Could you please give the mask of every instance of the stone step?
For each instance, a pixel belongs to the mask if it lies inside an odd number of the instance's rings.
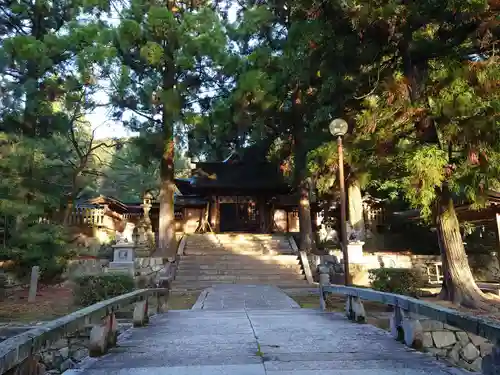
[[[206,269],[219,269],[223,270],[228,269],[248,269],[252,270],[267,269],[301,269],[301,265],[298,260],[293,263],[273,263],[269,262],[265,263],[259,261],[257,262],[245,261],[247,262],[231,262],[227,261],[213,262],[199,262],[187,261],[185,260],[178,263],[178,270],[187,269],[199,270]]]
[[[293,274],[302,274],[302,271],[300,267],[290,268],[261,268],[259,269],[255,268],[243,269],[245,268],[229,269],[220,269],[215,267],[210,269],[190,268],[179,268],[176,275],[234,275],[232,274],[241,275],[252,275],[256,274],[263,275],[284,274],[282,275]]]
[[[243,262],[246,260],[257,261],[261,261],[263,262],[268,261],[284,263],[292,263],[298,261],[298,256],[294,255],[268,255],[254,254],[250,255],[236,254],[230,254],[226,253],[221,255],[185,255],[181,256],[180,261],[197,261],[201,263],[206,263],[222,261],[234,261]]]
[[[256,238],[238,238],[240,239],[232,238],[226,238],[222,237],[214,238],[209,237],[205,238],[194,238],[188,237],[188,242],[190,243],[194,242],[199,243],[216,243],[214,242],[221,243],[289,243],[289,240],[286,238],[270,238],[266,239]]]
[[[265,269],[293,269],[302,266],[298,261],[294,262],[286,263],[277,263],[257,261],[256,262],[247,260],[242,262],[234,261],[205,262],[189,261],[184,260],[179,263],[178,269],[253,269],[257,270],[262,268]]]
[[[259,242],[263,243],[267,242],[280,243],[289,243],[289,239],[285,237],[274,237],[276,238],[268,237],[235,237],[219,236],[215,237],[211,236],[204,236],[198,237],[190,235],[187,239],[187,243],[252,243]]]
[[[231,275],[176,275],[176,281],[186,283],[194,282],[199,281],[235,281],[252,283],[255,282],[267,282],[274,283],[280,281],[286,281],[303,280],[305,276],[296,274],[289,274],[285,275],[281,274],[269,275],[265,275],[260,274],[254,275],[242,275],[235,274]]]
[[[251,256],[252,257],[256,255],[296,255],[292,250],[265,250],[263,249],[259,251],[255,250],[236,250],[232,251],[214,250],[186,250],[183,255],[194,256],[217,256],[234,255],[238,255]]]
[[[258,243],[254,242],[248,243],[236,243],[232,242],[219,244],[211,243],[193,243],[189,242],[184,246],[187,248],[218,248],[222,247],[233,248],[239,248],[243,247],[252,248],[268,247],[275,248],[291,248],[289,244],[277,243]]]
[[[281,270],[286,271],[292,271],[301,272],[302,268],[300,264],[276,265],[278,264],[265,264],[257,263],[259,264],[226,263],[197,264],[195,263],[188,264],[184,263],[180,263],[177,269],[179,273],[179,271],[183,270],[196,272],[203,270],[219,270],[223,271],[228,270],[249,270],[257,272],[262,269],[265,270],[273,270],[277,272]]]
[[[207,248],[211,249],[218,248],[226,248],[230,249],[239,248],[246,248],[251,249],[268,248],[290,249],[292,248],[288,244],[272,243],[223,243],[219,244],[205,243],[196,244],[191,243],[187,243],[185,248]]]
[[[206,289],[218,284],[248,284],[248,282],[233,282],[229,281],[225,282],[213,282],[209,281],[199,282],[193,282],[188,284],[178,283],[175,280],[172,286],[172,292],[199,291]],[[309,285],[306,280],[300,280],[296,281],[291,281],[293,282],[284,281],[276,283],[254,282],[249,285],[273,285],[279,288],[286,289],[300,289],[308,287]]]
[[[240,250],[235,249],[233,250],[211,249],[185,249],[183,255],[195,255],[214,256],[237,255],[255,256],[258,255],[293,255],[297,256],[298,254],[290,250],[265,249],[253,250],[240,249]]]

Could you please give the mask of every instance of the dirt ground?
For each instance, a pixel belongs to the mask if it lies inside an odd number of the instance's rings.
[[[363,301],[364,307],[367,314],[367,322],[380,328],[385,329],[389,329],[389,323],[390,307],[375,302]],[[481,316],[496,320],[500,320],[500,312],[492,312],[476,310],[454,305],[450,302],[440,300],[435,297],[428,297],[421,300],[437,304],[441,306],[456,310],[475,316]],[[326,302],[326,311],[345,312],[345,297],[337,295],[330,295]],[[319,308],[319,296],[315,295],[295,296],[291,296],[302,308]]]
[[[69,287],[63,286],[47,286],[38,291],[35,302],[28,302],[28,289],[24,288],[17,290],[0,302],[0,321],[9,323],[14,322],[20,322],[25,323],[46,320],[51,320],[75,311],[77,309],[73,304],[73,298],[72,291]]]
[[[28,303],[28,289],[24,288],[17,290],[0,302],[0,323],[32,323],[52,320],[78,310],[80,308],[74,305],[72,289],[68,286],[60,285],[43,287],[37,294],[35,302]],[[173,310],[184,309],[190,309],[196,301],[199,293],[184,293],[170,295],[167,305],[169,309]]]

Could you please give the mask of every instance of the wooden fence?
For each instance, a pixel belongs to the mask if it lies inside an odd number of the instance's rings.
[[[104,225],[105,221],[105,216],[103,208],[96,208],[76,207],[72,212],[68,220],[68,224],[76,226],[79,225],[86,225],[95,226]],[[143,213],[124,213],[122,215],[123,219],[128,220],[142,217]]]

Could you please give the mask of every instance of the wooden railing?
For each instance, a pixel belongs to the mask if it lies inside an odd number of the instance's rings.
[[[495,345],[492,352],[487,360],[483,360],[483,374],[487,375],[500,374],[500,321],[466,314],[459,311],[410,297],[368,289],[329,284],[328,274],[320,274],[320,305],[323,310],[326,306],[326,299],[328,294],[342,295],[346,297],[346,314],[348,319],[358,322],[365,322],[366,316],[363,300],[384,304],[394,307],[390,321],[390,327],[391,335],[396,339],[401,340],[410,347],[420,347],[423,335],[421,326],[418,320],[418,316],[426,317],[481,337],[490,341]]]
[[[104,222],[104,209],[100,208],[85,208],[75,207],[71,213],[68,219],[68,225],[80,225],[84,224],[93,225],[102,225]]]
[[[103,208],[97,208],[75,207],[71,213],[68,219],[68,225],[82,225],[84,224],[93,226],[104,225],[104,217],[105,217]],[[127,220],[138,217],[142,217],[143,214],[138,212],[139,213],[125,213],[121,215],[123,219]]]
[[[75,333],[87,329],[91,324],[90,338],[88,347],[90,356],[99,356],[106,353],[108,349],[116,345],[118,328],[115,312],[135,303],[133,315],[133,326],[143,326],[149,322],[149,305],[152,297],[157,299],[157,313],[166,311],[166,304],[169,293],[169,288],[153,288],[151,289],[142,289],[97,303],[68,315],[52,321],[8,339],[0,343],[0,374],[38,374],[36,354],[63,338]]]

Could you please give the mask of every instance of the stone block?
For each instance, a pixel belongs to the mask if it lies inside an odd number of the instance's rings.
[[[436,331],[443,330],[444,326],[445,325],[441,322],[429,319],[424,319],[420,321],[421,323],[422,328],[424,332],[431,332]]]
[[[393,313],[390,318],[390,331],[393,338],[397,340],[404,340],[403,328],[402,327],[403,320],[405,316],[403,310],[397,307],[395,307]]]
[[[90,335],[89,344],[89,356],[93,357],[97,357],[102,355],[106,353],[108,348],[108,339],[109,327],[105,325],[97,325],[92,328]]]
[[[480,372],[482,367],[482,359],[483,358],[479,357],[471,363],[469,369],[476,372]]]
[[[491,342],[485,342],[479,346],[479,349],[482,357],[483,357],[490,354],[491,353],[494,346]]]
[[[404,343],[410,347],[419,348],[423,348],[423,332],[422,327],[419,320],[405,318],[402,323],[402,327],[404,336]]]
[[[167,296],[162,295],[158,295],[157,300],[157,313],[164,313],[168,311],[167,300],[168,300]]]
[[[468,333],[470,340],[475,346],[479,346],[484,343],[488,341],[488,340],[480,336],[474,335],[476,334]]]
[[[429,332],[423,332],[422,338],[423,337],[422,345],[425,349],[426,348],[434,347],[433,339],[432,338],[432,334]]]
[[[118,335],[118,323],[116,318],[114,314],[111,314],[107,319],[106,325],[107,323],[109,327],[108,338],[108,347],[113,347],[117,345]]]
[[[463,347],[459,344],[461,343],[456,343],[449,353],[448,354],[449,359],[454,363],[457,365],[460,359],[460,352],[462,348]]]
[[[328,273],[320,273],[320,285],[329,285],[330,283],[330,277]]]
[[[133,323],[134,327],[141,327],[145,325],[146,325],[147,321],[146,301],[141,301],[136,303],[133,314]]]
[[[87,348],[80,348],[75,350],[71,353],[71,357],[75,362],[79,362],[89,355],[87,354],[89,353]]]
[[[466,332],[460,331],[456,331],[455,334],[458,341],[461,346],[461,347],[465,347],[470,341],[469,336]]]
[[[490,354],[486,355],[482,360],[481,368],[483,375],[496,375],[500,374],[500,346],[494,346]]]
[[[68,347],[64,347],[59,350],[59,354],[62,358],[63,359],[65,360],[69,358],[69,349]]]
[[[354,316],[354,320],[358,322],[365,322],[366,320],[366,313],[361,299],[357,297],[356,297],[352,299],[352,305]]]
[[[353,319],[354,319],[353,303],[352,300],[353,298],[349,296],[347,296],[346,300],[345,309],[345,313],[348,319],[352,320]]]
[[[442,348],[428,348],[427,347],[426,352],[433,354],[433,355],[441,358],[446,357],[447,357],[448,352],[446,349]]]
[[[59,371],[60,369],[61,373],[65,372],[67,370],[75,368],[76,364],[75,363],[72,359],[66,359],[64,362],[63,361],[59,367]]]
[[[436,348],[443,348],[448,347],[454,345],[457,341],[454,332],[446,331],[434,331],[436,332],[432,332],[433,341]]]
[[[480,356],[480,351],[472,344],[474,343],[468,343],[465,347],[464,346],[460,352],[461,359],[462,358],[469,363],[471,363]]]
[[[456,327],[446,324],[444,324],[443,327],[445,330],[456,331],[460,331],[460,329]]]

